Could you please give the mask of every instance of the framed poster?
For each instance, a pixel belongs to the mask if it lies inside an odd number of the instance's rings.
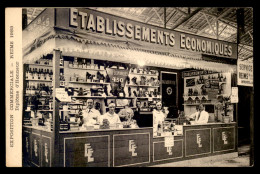
[[[195,86],[195,78],[190,78],[192,79],[186,79],[186,87],[190,87]]]
[[[248,86],[253,87],[253,63],[246,62],[244,61],[238,60],[237,65],[237,81],[238,85],[243,86]]]
[[[161,71],[161,86],[162,102],[166,108],[167,107],[177,106],[177,73],[171,72],[167,72]]]
[[[126,79],[129,73],[129,70],[122,69],[118,69],[106,68],[106,71],[110,79],[111,91],[111,92],[114,96],[125,97],[123,96],[119,96],[124,92],[125,82],[126,84]]]
[[[217,79],[211,79],[210,82],[211,89],[219,89],[219,80]]]

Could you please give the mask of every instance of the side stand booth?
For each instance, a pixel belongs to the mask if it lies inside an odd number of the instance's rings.
[[[23,30],[24,95],[23,112],[23,162],[32,166],[43,167],[109,167],[132,166],[147,166],[157,164],[218,155],[237,156],[237,131],[236,104],[231,103],[230,98],[232,87],[236,87],[236,78],[237,44],[231,43],[197,36],[170,30],[103,13],[86,8],[47,8]],[[114,102],[116,107],[114,112],[118,113],[124,106],[121,102],[127,100],[130,108],[134,111],[136,118],[136,123],[123,122],[118,125],[81,125],[82,114],[87,108],[87,99],[93,99],[95,108],[103,115],[108,111],[108,104]],[[196,106],[202,103],[209,114],[208,124],[195,124],[191,121],[187,121],[184,117],[196,112]],[[153,110],[158,101],[162,101],[163,109],[168,113],[164,122],[158,126],[153,121]]]

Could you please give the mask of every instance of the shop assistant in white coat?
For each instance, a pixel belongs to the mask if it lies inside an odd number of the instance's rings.
[[[208,112],[205,111],[204,108],[203,104],[200,104],[198,108],[198,111],[194,113],[189,116],[187,116],[188,121],[189,120],[194,119],[195,122],[193,123],[198,124],[204,124],[208,123],[209,116]]]

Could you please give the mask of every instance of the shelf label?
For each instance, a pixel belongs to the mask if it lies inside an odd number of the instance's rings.
[[[166,136],[165,138],[164,136],[165,147],[173,147],[174,145],[174,136]]]
[[[56,97],[59,101],[64,102],[71,102],[71,97],[69,96],[68,95],[66,91],[65,92],[65,88],[56,88]]]
[[[232,87],[231,95],[230,99],[232,104],[233,103],[238,103],[238,87]]]

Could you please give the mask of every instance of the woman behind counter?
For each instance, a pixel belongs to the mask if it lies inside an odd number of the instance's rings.
[[[124,99],[124,109],[121,109],[118,114],[122,122],[123,121],[129,121],[133,118],[134,114],[133,110],[129,107],[129,103],[127,99]]]
[[[104,119],[107,119],[108,120],[110,125],[116,125],[117,123],[121,123],[120,119],[118,115],[118,114],[115,113],[115,103],[109,103],[108,107],[109,109],[109,111],[104,114],[105,115],[100,116],[100,124],[102,124]]]
[[[163,110],[162,104],[161,102],[157,102],[156,105],[156,109],[153,110],[153,125],[158,125],[158,123],[162,123],[165,119],[166,118],[168,113]]]

